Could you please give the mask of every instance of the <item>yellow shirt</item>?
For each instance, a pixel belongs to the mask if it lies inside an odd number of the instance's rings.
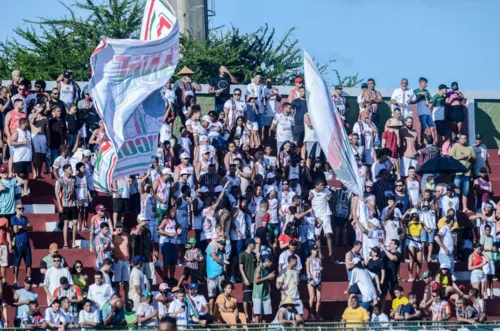
[[[393,311],[396,310],[397,307],[402,304],[406,305],[408,302],[408,301],[407,297],[406,297],[402,296],[404,297],[398,298],[393,299],[392,304],[392,309]]]
[[[359,308],[354,309],[351,307],[347,307],[344,312],[342,316],[342,320],[343,319],[347,322],[346,327],[347,328],[353,328],[360,327],[360,323],[367,322],[369,321],[369,315],[367,311],[362,307],[357,307]]]
[[[416,238],[420,238],[421,231],[423,227],[422,223],[421,222],[411,221],[408,225],[408,231],[411,236]]]
[[[446,217],[444,217],[438,220],[437,227],[439,231],[445,224],[446,218]],[[453,227],[450,229],[453,231],[457,230],[459,227],[457,219],[456,221],[455,219]]]

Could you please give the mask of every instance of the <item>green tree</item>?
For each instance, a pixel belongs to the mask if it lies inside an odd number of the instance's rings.
[[[25,20],[23,27],[17,27],[14,31],[18,37],[0,43],[0,77],[10,78],[10,72],[15,68],[33,79],[55,80],[65,69],[71,68],[77,80],[87,80],[89,76],[89,68],[90,56],[102,37],[121,39],[126,38],[137,38],[141,25],[144,2],[139,0],[107,0],[103,1],[91,0],[76,0],[71,7],[61,1],[60,2],[67,10],[67,14],[60,19],[39,18],[33,21]],[[75,10],[83,12],[81,17],[76,15]]]

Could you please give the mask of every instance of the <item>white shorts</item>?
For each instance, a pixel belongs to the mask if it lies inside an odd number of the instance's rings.
[[[46,136],[41,134],[36,134],[38,135],[34,135],[32,140],[33,142],[34,152],[37,153],[46,153],[47,149],[47,141]]]
[[[415,168],[417,168],[418,162],[418,158],[412,158],[402,157],[400,160],[400,168],[401,176],[406,177],[408,176],[408,170],[410,166],[413,166]]]
[[[271,297],[265,300],[263,300],[259,298],[252,298],[253,306],[253,311],[254,315],[271,315],[273,314],[272,309]]]
[[[316,218],[320,221],[322,221],[322,224],[320,228],[315,228],[315,234],[316,236],[320,236],[322,232],[326,235],[327,234],[332,234],[333,232],[331,222],[331,217],[329,214],[328,216],[324,216],[318,217]]]
[[[141,271],[143,272],[147,279],[151,279],[152,280],[152,284],[150,285],[156,285],[156,279],[155,266],[153,262],[144,262],[142,268],[141,266]]]
[[[483,270],[485,275],[495,275],[495,266],[494,261],[489,261],[488,264],[487,264],[483,266]]]
[[[247,125],[246,126],[248,130],[253,131],[258,131],[258,122],[251,122],[247,121]]]
[[[8,267],[8,249],[7,245],[0,245],[0,267]]]
[[[129,282],[130,276],[130,263],[129,261],[125,261],[117,260],[119,261],[115,261],[113,268],[114,273],[113,278],[113,282]]]

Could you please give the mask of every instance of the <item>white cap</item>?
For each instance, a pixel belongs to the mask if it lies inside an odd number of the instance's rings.
[[[219,193],[223,191],[223,187],[222,185],[218,185],[218,186],[214,188],[214,192]]]
[[[450,266],[446,263],[441,263],[440,268],[441,269],[450,269]]]
[[[163,168],[161,172],[163,176],[164,175],[171,175],[173,174],[170,168]]]
[[[180,157],[182,159],[187,159],[185,158],[189,159],[190,157],[191,156],[187,153],[185,152],[181,154]]]
[[[200,142],[203,141],[208,141],[208,137],[205,135],[200,135],[199,138]]]
[[[209,191],[209,189],[205,186],[204,186],[200,188],[199,191],[201,193],[208,193]]]
[[[211,117],[208,115],[206,115],[202,117],[202,121],[212,122],[211,121]]]
[[[274,185],[265,185],[264,188],[264,196],[266,196],[272,191],[276,191],[276,189]]]
[[[289,175],[289,180],[299,179],[299,178],[298,174],[294,173]]]
[[[376,227],[380,227],[380,222],[377,218],[373,218],[367,221],[370,223],[371,223]]]
[[[185,168],[183,170],[182,168],[180,175],[191,175],[191,171],[190,173],[189,169]]]
[[[412,208],[410,211],[410,215],[413,214],[418,214],[418,210],[416,208]]]
[[[268,179],[272,179],[276,177],[274,173],[272,172],[271,172],[267,174],[266,178]]]
[[[211,152],[209,147],[207,146],[201,146],[201,152],[202,154],[209,153]]]
[[[83,156],[91,156],[92,154],[93,153],[89,150],[87,149],[83,151]]]

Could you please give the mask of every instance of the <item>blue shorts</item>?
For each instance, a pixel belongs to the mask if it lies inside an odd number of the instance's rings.
[[[177,248],[176,244],[170,243],[163,243],[161,247],[162,257],[163,255],[163,261],[164,265],[176,265],[178,260],[178,257]]]
[[[224,109],[224,104],[215,104],[214,109],[217,113],[218,113]]]
[[[260,113],[257,118],[258,128],[261,129],[264,125],[264,115],[261,113]]]
[[[423,130],[427,128],[434,127],[435,125],[431,115],[419,115],[419,119],[420,121],[421,127]]]
[[[423,229],[421,231],[420,238],[422,243],[426,242],[428,244],[433,243],[436,232],[436,230],[433,230],[433,231],[429,233]]]
[[[464,196],[468,196],[469,194],[471,177],[470,176],[460,175],[456,175],[454,181],[454,185],[459,189],[461,194]]]
[[[26,267],[27,266],[31,266],[32,264],[32,259],[31,250],[29,244],[30,243],[16,243],[14,253],[14,266],[19,267],[21,263],[21,260],[24,259]]]

